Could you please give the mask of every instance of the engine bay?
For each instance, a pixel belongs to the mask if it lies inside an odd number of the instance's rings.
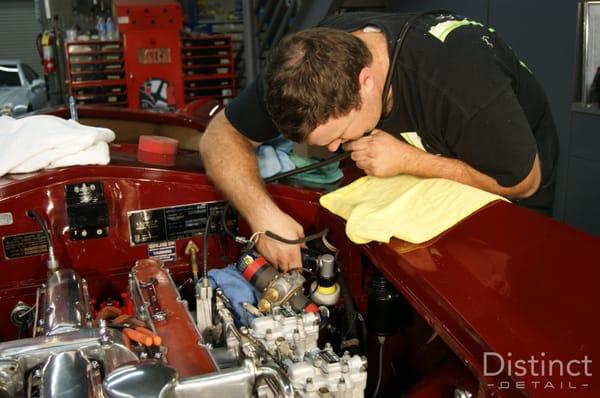
[[[38,289],[34,308],[20,302],[11,315],[23,331],[33,324],[33,336],[0,344],[2,391],[6,396],[47,397],[124,397],[178,397],[182,396],[209,397],[221,394],[228,396],[320,396],[326,393],[342,397],[362,396],[366,385],[366,358],[345,351],[340,357],[327,341],[319,348],[320,332],[328,322],[329,310],[324,306],[317,308],[307,300],[295,299],[308,305],[296,312],[288,299],[279,300],[267,311],[261,312],[249,302],[242,303],[254,317],[249,323],[235,321],[232,302],[221,288],[214,289],[202,277],[195,286],[196,311],[190,311],[189,302],[182,298],[169,272],[158,260],[139,260],[131,270],[127,291],[121,294],[122,300],[101,303],[97,312],[90,298],[86,282],[73,269],[57,268],[49,276],[47,282]],[[292,273],[272,278],[262,296],[273,298],[274,292],[294,286],[278,280],[301,277]],[[316,261],[329,261],[332,255],[327,254]],[[258,270],[263,275],[270,270]]]
[[[243,236],[247,227],[207,183],[183,172],[116,168],[87,168],[95,178],[72,176],[75,169],[47,180],[47,175],[19,181],[2,180],[9,199],[3,201],[0,213],[11,220],[2,226],[2,260],[7,276],[1,286],[0,307],[4,318],[0,348],[0,395],[14,397],[171,397],[250,396],[363,397],[367,382],[367,361],[364,348],[365,324],[341,275],[341,250],[328,241],[325,227],[303,252],[303,268],[282,274],[252,249],[255,238]],[[283,188],[280,199],[289,206],[303,206],[304,216],[320,223],[310,192],[299,198],[294,189]]]

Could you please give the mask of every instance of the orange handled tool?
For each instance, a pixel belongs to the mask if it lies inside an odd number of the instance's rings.
[[[160,346],[162,342],[162,338],[159,336],[155,334],[150,330],[144,327],[139,326],[135,328],[135,330],[143,334],[152,338],[152,341],[155,346]]]
[[[130,350],[132,350],[131,339],[125,334],[123,334],[123,342],[126,347]]]
[[[122,314],[112,320],[112,323],[117,324],[129,323],[135,326],[141,326],[145,325],[145,323],[134,317],[130,315],[126,314]]]
[[[152,337],[138,331],[128,328],[123,328],[123,333],[132,340],[149,347],[150,346],[151,346],[153,342]]]

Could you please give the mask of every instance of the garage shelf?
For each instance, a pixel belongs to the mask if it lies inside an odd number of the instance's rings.
[[[113,106],[122,106],[127,105],[127,93],[125,75],[124,47],[122,41],[118,40],[104,41],[73,41],[65,43],[65,48],[68,84],[69,93],[81,104],[99,104]]]
[[[236,87],[234,67],[232,41],[230,35],[188,35],[182,37],[181,49],[182,61],[182,71],[186,103],[201,98],[208,98],[217,99],[225,103],[236,95]]]
[[[99,80],[77,81],[70,82],[73,88],[89,87],[108,86],[117,86],[121,85],[123,86],[127,84],[123,78],[118,80],[114,79],[107,79],[105,80]]]

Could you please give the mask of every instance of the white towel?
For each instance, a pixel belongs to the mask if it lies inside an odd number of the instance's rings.
[[[107,164],[110,160],[108,143],[115,139],[115,133],[109,129],[98,127],[84,126],[75,121],[48,115],[37,115],[17,119],[7,116],[0,117],[0,176],[10,173],[22,173],[31,172],[41,169],[75,165],[98,164]]]

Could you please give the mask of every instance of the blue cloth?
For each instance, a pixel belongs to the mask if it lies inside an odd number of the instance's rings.
[[[318,162],[317,159],[304,157],[292,152],[294,143],[281,135],[264,143],[256,148],[256,153],[260,174],[263,179],[285,172],[299,168]],[[339,180],[343,177],[343,173],[339,167],[339,162],[335,162],[328,165],[290,177],[292,179],[303,183],[324,184],[330,184]]]
[[[291,179],[296,181],[319,184],[328,184],[333,183],[343,178],[344,175],[339,166],[339,161],[337,161],[327,165],[289,177]],[[290,158],[298,169],[318,162],[320,160],[304,157],[293,153],[290,154]]]
[[[281,136],[279,136],[262,144],[256,148],[256,153],[260,174],[262,178],[267,178],[279,173],[286,172],[295,169],[296,167],[294,163],[290,158],[290,154],[293,149],[293,142]]]
[[[219,269],[212,269],[208,271],[209,284],[214,288],[219,287],[231,302],[235,320],[237,326],[248,326],[254,317],[243,308],[243,303],[246,302],[256,306],[258,299],[258,291],[248,282],[244,278],[236,267],[236,264],[231,264],[226,267]]]

